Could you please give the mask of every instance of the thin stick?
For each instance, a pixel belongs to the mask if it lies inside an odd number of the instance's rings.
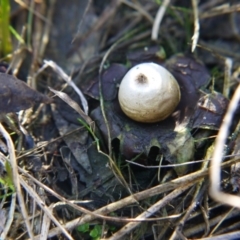
[[[132,3],[129,1],[125,0],[121,0],[121,2],[130,7],[136,10],[143,16],[151,23],[155,22],[154,21],[154,20],[151,15],[152,14],[149,14],[145,8],[143,8],[139,2]]]
[[[163,4],[160,6],[155,19],[154,22],[152,30],[152,34],[151,39],[155,41],[158,39],[158,35],[161,22],[163,18],[167,8],[171,1],[172,0],[165,0],[161,3]]]
[[[224,234],[211,237],[203,238],[200,239],[202,240],[219,240],[234,239],[240,239],[240,231],[234,231],[236,232],[232,232]]]
[[[149,208],[138,216],[137,215],[136,219],[142,219],[147,218],[157,212],[162,207],[163,207],[170,202],[170,201],[178,196],[190,187],[192,184],[190,183],[176,189],[172,192],[154,204]],[[112,235],[108,240],[111,240],[124,239],[123,237],[127,234],[132,230],[141,224],[141,222],[130,222],[122,228],[117,232]]]
[[[49,188],[45,185],[38,181],[33,177],[25,171],[21,169],[18,169],[33,181],[48,192],[62,201],[67,203],[67,204],[80,211],[87,214],[82,217],[77,218],[65,224],[64,227],[67,229],[71,229],[79,225],[93,220],[97,218],[121,222],[131,221],[137,219],[123,218],[112,218],[105,216],[108,214],[126,206],[136,203],[138,201],[166,192],[170,191],[178,187],[183,186],[189,183],[193,184],[208,175],[208,169],[203,171],[201,170],[178,178],[171,181],[143,191],[127,197],[116,202],[107,205],[103,207],[92,212],[79,206],[76,206]],[[58,228],[54,228],[49,231],[48,238],[61,234],[61,232]],[[226,167],[236,163],[236,158],[223,163],[222,166]],[[39,236],[37,236],[33,239],[39,239]]]
[[[73,239],[69,233],[67,231],[61,224],[53,215],[51,210],[50,210],[39,196],[34,190],[32,187],[30,187],[22,177],[20,177],[20,181],[22,185],[32,198],[36,201],[38,205],[51,220],[58,226],[61,231],[68,239],[73,240]]]

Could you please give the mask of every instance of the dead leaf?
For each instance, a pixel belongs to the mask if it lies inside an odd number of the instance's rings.
[[[118,88],[117,88],[127,71],[127,69],[124,65],[120,64],[113,64],[103,73],[102,78],[102,88],[103,98],[106,100],[112,100],[116,98],[118,92]],[[89,96],[95,99],[99,100],[99,78],[97,77],[92,80],[89,80],[84,86],[83,84],[84,93]]]
[[[52,103],[52,99],[38,92],[30,87],[24,82],[18,79],[11,75],[4,73],[0,73],[0,114],[5,113],[16,112],[27,109],[31,107],[35,104],[44,103],[49,104],[47,103]]]

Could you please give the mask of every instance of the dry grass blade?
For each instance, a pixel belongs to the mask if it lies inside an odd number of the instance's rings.
[[[76,111],[77,111],[82,118],[83,118],[90,126],[93,122],[89,116],[84,113],[77,103],[70,98],[67,94],[63,92],[57,91],[49,87],[49,90],[53,92],[55,94],[70,106]]]
[[[238,12],[240,9],[240,5],[238,4],[237,4],[230,6],[229,4],[225,4],[225,2],[222,6],[222,7],[219,6],[213,9],[211,10],[213,11],[207,11],[203,12],[200,16],[200,19],[213,17],[216,16],[225,14],[234,12]]]
[[[10,162],[12,169],[13,182],[14,184],[18,199],[20,208],[29,234],[30,238],[33,238],[34,235],[33,234],[31,226],[29,221],[27,212],[24,199],[22,193],[19,177],[18,168],[16,160],[15,149],[12,140],[10,136],[1,123],[0,124],[0,131],[6,140],[8,148]]]
[[[147,218],[157,212],[160,208],[164,206],[168,203],[173,199],[178,196],[190,187],[192,184],[190,183],[176,189],[174,191],[167,195],[159,201],[152,205],[152,206],[137,217],[135,219],[144,218],[142,219]],[[126,225],[121,229],[117,232],[112,235],[108,240],[114,240],[121,239],[132,230],[138,226],[139,226],[141,222],[131,222]]]
[[[192,0],[193,11],[194,19],[194,33],[192,39],[192,46],[191,50],[193,53],[195,49],[199,38],[199,32],[200,28],[198,9],[198,0]]]
[[[158,35],[161,22],[163,18],[167,8],[171,1],[172,0],[165,0],[161,3],[163,4],[160,6],[155,19],[154,22],[152,30],[152,37],[151,35],[152,40],[156,40],[158,39]]]
[[[77,226],[84,223],[92,221],[98,217],[108,219],[100,215],[105,215],[110,213],[141,200],[166,192],[173,190],[182,186],[188,185],[189,183],[194,184],[208,175],[208,169],[203,171],[199,171],[183,176],[171,181],[143,191],[135,194],[133,196],[129,196],[116,202],[107,205],[93,212],[89,212],[88,210],[84,211],[79,208],[79,206],[75,206],[65,199],[56,193],[24,171],[20,169],[25,174],[40,186],[50,193],[54,196],[60,199],[65,202],[69,203],[69,205],[83,212],[89,213],[82,217],[73,220],[65,224],[64,227],[67,229],[72,229]],[[54,228],[49,231],[48,237],[52,237],[56,235],[62,233],[58,228]],[[222,166],[225,167],[229,166],[236,162],[236,160],[230,160],[230,161],[223,163]],[[118,218],[119,221],[123,222],[128,221],[133,221],[137,219],[128,219],[130,218],[124,219]],[[116,222],[117,218],[111,218]],[[37,236],[36,239],[40,239]]]
[[[13,193],[12,196],[11,205],[10,210],[8,215],[8,219],[4,227],[3,231],[0,236],[0,239],[6,239],[7,236],[11,226],[14,218],[14,214],[16,205],[16,193]]]
[[[49,41],[49,37],[51,30],[51,23],[48,22],[52,22],[53,15],[54,11],[54,6],[56,2],[56,0],[51,0],[50,2],[49,0],[49,4],[48,8],[47,13],[46,15],[48,20],[45,25],[42,34],[41,43],[39,49],[39,54],[41,59],[42,59],[46,49],[47,45]]]
[[[216,236],[212,237],[202,238],[198,240],[219,240],[234,239],[240,239],[240,231],[234,231],[236,232],[231,232],[229,233]]]
[[[33,189],[32,186],[31,188],[21,176],[20,179],[21,184],[29,194],[37,203],[39,206],[47,215],[59,228],[64,235],[69,239],[73,239],[69,233],[66,230],[52,214],[52,213],[42,200],[38,195]]]
[[[201,232],[203,232],[206,227],[206,224],[204,223],[199,223],[201,224],[196,224],[190,228],[184,231],[184,235],[186,236],[190,236],[195,235]],[[217,216],[209,220],[209,227],[211,228],[215,226],[215,225],[219,223],[224,216],[225,212],[224,214],[220,214]],[[237,211],[235,211],[231,212],[230,216],[228,215],[226,220],[230,220],[232,218],[239,216],[239,211],[237,208]]]
[[[130,1],[122,0],[121,1],[121,2],[132,8],[136,10],[141,14],[151,23],[153,23],[154,19],[152,17],[147,11],[147,10],[142,7],[139,2],[131,3]]]
[[[51,220],[46,213],[45,211],[42,221],[41,232],[41,236],[40,240],[48,239],[47,238],[47,237],[51,221]],[[49,208],[49,209],[52,213],[53,207],[53,206],[52,204]]]
[[[89,107],[88,108],[88,103],[85,97],[81,91],[71,79],[63,70],[63,69],[58,66],[54,61],[49,61],[45,60],[44,63],[46,64],[42,67],[45,68],[46,66],[50,66],[64,81],[66,81],[67,84],[73,88],[80,98],[85,114],[88,115]]]
[[[227,98],[229,98],[230,87],[231,77],[233,61],[231,58],[226,58],[225,61],[224,78],[223,95]]]
[[[223,151],[225,143],[226,140],[228,135],[228,131],[232,121],[233,115],[235,111],[238,106],[238,103],[240,99],[240,85],[239,85],[234,94],[220,128],[219,133],[216,139],[216,145],[214,150],[213,159],[211,162],[210,175],[210,179],[211,183],[209,192],[212,198],[216,199],[215,200],[231,206],[240,208],[240,197],[238,196],[233,195],[224,193],[220,191],[221,173],[221,164]]]
[[[173,1],[169,0],[155,1],[126,0],[98,1],[93,0],[71,1],[31,1],[16,0],[14,5],[9,1],[11,9],[10,27],[13,31],[13,46],[20,45],[15,51],[1,59],[11,65],[0,64],[0,72],[16,75],[41,92],[45,92],[48,85],[56,102],[45,100],[53,105],[30,109],[34,114],[24,111],[18,115],[19,128],[27,129],[20,135],[16,129],[6,128],[10,135],[1,136],[2,128],[0,124],[0,162],[5,162],[13,168],[0,167],[0,185],[3,198],[0,203],[0,240],[9,238],[41,240],[48,239],[93,239],[92,230],[98,230],[96,238],[113,239],[200,239],[212,240],[240,238],[240,222],[238,218],[240,211],[240,195],[232,192],[240,189],[238,167],[240,163],[239,124],[239,107],[240,91],[238,63],[240,59],[239,48],[240,30],[238,22],[240,5],[238,1],[210,0]],[[180,104],[166,121],[149,124],[135,122],[127,117],[122,110],[118,100],[120,83],[129,68],[143,62],[152,62],[165,66],[182,86]],[[16,93],[9,101],[3,88],[0,98],[0,109],[8,103],[19,102]],[[64,89],[70,87],[76,97],[75,101]],[[220,130],[221,122],[226,112],[230,97],[232,100]],[[23,103],[26,110],[27,96],[23,93]],[[19,141],[19,149],[13,149]],[[32,102],[37,102],[35,93]],[[232,119],[234,108],[237,112]],[[20,37],[21,27],[25,26]],[[232,99],[232,93],[237,90]]]
[[[50,23],[47,18],[43,16],[39,13],[38,12],[33,10],[30,6],[23,1],[21,0],[15,0],[16,4],[17,3],[22,7],[28,9],[28,11],[34,13],[34,15],[35,15],[40,19],[50,24]]]
[[[114,49],[120,42],[124,40],[124,37],[123,39],[119,39],[116,43],[112,45],[104,55],[99,67],[99,84],[100,104],[101,110],[104,120],[107,129],[108,135],[108,149],[109,153],[108,154],[102,153],[107,157],[108,157],[111,168],[112,169],[114,174],[119,181],[121,183],[125,186],[129,193],[132,194],[132,192],[123,176],[116,163],[113,161],[112,156],[112,145],[111,140],[110,127],[106,115],[104,102],[102,90],[102,76],[105,62]]]
[[[171,236],[171,240],[175,239],[178,236],[179,232],[183,227],[186,222],[189,218],[191,214],[199,203],[200,203],[204,193],[207,187],[206,186],[204,179],[202,180],[200,180],[196,185],[196,189],[194,194],[192,200],[191,204],[189,206],[183,216],[177,224],[174,231]],[[213,145],[211,145],[208,149],[204,158],[204,159],[208,159],[212,157],[213,147]],[[208,161],[202,163],[202,170],[207,170],[209,163]]]
[[[65,224],[64,227],[67,229],[71,229],[77,226],[91,221],[99,217],[105,219],[123,222],[135,221],[140,222],[146,220],[140,218],[136,219],[124,218],[126,219],[120,218],[114,218],[103,216],[110,213],[141,200],[148,198],[155,195],[188,185],[189,184],[193,184],[200,179],[205,175],[207,175],[207,171],[204,172],[191,174],[187,176],[177,179],[172,182],[166,183],[141,192],[137,193],[132,196],[127,197],[118,201],[107,205],[93,212],[90,212],[84,216],[73,220]],[[75,206],[68,201],[51,190],[41,183],[39,181],[39,185],[46,190],[51,193],[55,196],[66,202],[74,208],[87,213],[88,210],[83,211],[83,209],[80,209],[79,206]],[[58,228],[54,228],[49,231],[48,237],[52,237],[56,235],[62,233]],[[29,177],[34,180],[30,175]],[[36,238],[36,240],[40,238]]]
[[[235,208],[231,208],[222,218],[216,225],[212,230],[209,235],[210,236],[211,236],[215,233],[213,232],[216,232],[219,227],[227,218],[232,212]]]

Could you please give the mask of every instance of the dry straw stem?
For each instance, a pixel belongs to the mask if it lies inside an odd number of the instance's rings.
[[[136,10],[143,16],[151,23],[155,22],[154,21],[154,19],[152,17],[142,5],[138,2],[131,3],[130,1],[125,0],[121,0],[121,3],[123,3],[128,6]]]
[[[55,62],[50,60],[51,61],[44,60],[44,64],[43,69],[47,66],[51,67],[65,82],[70,86],[71,86],[78,95],[81,101],[85,114],[88,115],[89,107],[88,108],[88,103],[83,93],[82,92],[71,79],[63,70],[62,68],[58,66]]]
[[[195,235],[195,236],[201,232],[205,232],[204,231],[206,228],[206,223],[198,223],[200,224],[195,224],[190,228],[189,228],[183,232],[186,237],[191,236]],[[222,218],[224,217],[225,213],[221,214],[219,214],[219,215],[209,220],[209,227],[213,227],[214,226],[221,221]],[[237,211],[234,211],[229,214],[225,220],[227,220],[239,216],[239,211],[237,208]],[[224,232],[225,231],[228,229],[224,228]],[[226,239],[228,238],[224,238],[222,239]],[[190,219],[189,219],[190,221],[192,220]]]
[[[206,189],[206,185],[204,185],[204,179],[201,179],[196,185],[196,189],[194,195],[192,199],[192,203],[190,205],[187,209],[183,216],[180,220],[175,228],[174,232],[172,234],[170,239],[172,240],[178,237],[178,233],[180,232],[183,227],[185,223],[189,218],[191,214],[194,210],[198,204],[201,200],[204,193]],[[207,159],[211,158],[213,146],[211,145],[208,149],[206,155],[205,154],[205,159]],[[202,163],[202,170],[207,170],[209,161],[206,161]]]
[[[213,17],[220,15],[236,12],[239,12],[240,10],[240,4],[231,5],[231,7],[229,3],[223,3],[223,5],[222,6],[218,6],[214,8],[211,10],[205,11],[200,14],[200,19],[208,18]]]
[[[199,7],[200,11],[203,12],[207,12],[209,9],[216,8],[222,4],[226,2],[226,0],[209,0],[211,1],[207,1],[203,3],[201,3],[201,5]]]
[[[41,43],[39,49],[39,54],[41,59],[42,59],[48,44],[50,35],[52,28],[52,22],[54,11],[54,7],[57,0],[50,0],[49,3],[49,7],[48,5],[47,10],[46,17],[48,20],[44,26],[43,33],[42,31]]]
[[[135,220],[137,219],[123,218],[110,217],[104,216],[110,213],[129,205],[137,203],[137,201],[143,200],[156,195],[166,192],[168,192],[174,189],[190,184],[194,184],[208,175],[208,170],[201,170],[187,175],[157,186],[138,193],[132,195],[113,203],[107,205],[93,212],[73,204],[66,199],[61,196],[53,191],[49,188],[34,178],[29,174],[23,170],[19,168],[19,170],[32,180],[34,182],[51,194],[75,209],[87,214],[82,217],[77,218],[67,223],[63,227],[66,229],[72,229],[80,225],[91,221],[97,218],[101,218],[107,220],[122,222],[139,221],[143,221],[147,219]],[[60,228],[54,228],[49,231],[48,238],[61,234]],[[232,159],[222,164],[223,167],[226,167],[236,163],[236,159]],[[41,239],[37,236],[33,239]],[[158,220],[156,218],[151,220]]]
[[[112,146],[111,141],[112,143],[111,133],[110,129],[105,110],[104,100],[103,98],[102,79],[102,75],[104,67],[104,65],[107,59],[112,52],[117,46],[120,43],[126,38],[124,37],[117,41],[108,49],[104,55],[99,67],[99,86],[100,106],[103,118],[104,118],[104,122],[106,126],[108,138],[108,150],[109,154],[106,154],[100,151],[99,151],[109,159],[110,166],[115,176],[119,181],[120,183],[124,185],[130,194],[132,194],[131,190],[129,187],[122,174],[115,162],[112,158]]]
[[[240,99],[240,83],[236,90],[231,101],[230,102],[228,109],[225,115],[216,140],[216,144],[213,155],[213,160],[211,161],[210,176],[210,181],[211,183],[209,192],[212,198],[216,199],[215,200],[231,206],[240,208],[240,197],[235,195],[224,193],[220,191],[221,173],[221,164],[222,158],[225,142],[228,136],[228,131],[232,121],[233,115],[235,111],[238,106],[238,103]]]
[[[13,181],[18,199],[19,204],[22,214],[24,220],[27,228],[28,233],[31,239],[32,239],[34,235],[33,234],[26,209],[25,202],[23,197],[19,179],[18,168],[16,161],[15,149],[11,138],[10,136],[1,123],[0,124],[0,132],[3,136],[5,139],[7,143],[9,155],[9,158],[12,170]]]
[[[231,57],[238,60],[240,59],[240,54],[234,50],[228,49],[221,47],[216,46],[216,44],[212,44],[208,42],[201,40],[199,40],[199,44],[198,47],[199,47],[206,50],[210,52],[215,56],[220,59],[224,58],[222,57],[223,55]]]
[[[231,216],[231,214],[235,208],[231,208],[226,214],[224,214],[220,220],[216,225],[211,231],[209,234],[209,236],[212,236],[217,230],[224,221],[227,220],[228,216]]]
[[[69,239],[73,240],[73,238],[71,236],[61,224],[53,215],[51,210],[47,207],[43,201],[31,186],[29,186],[25,180],[20,176],[20,180],[21,184],[28,193],[34,200],[38,205],[44,212],[59,228],[64,235]]]
[[[226,233],[228,234],[224,234],[217,236],[204,238],[198,239],[201,240],[219,240],[234,239],[240,239],[240,231],[234,231],[236,232]],[[198,240],[197,238],[196,240]]]
[[[51,24],[48,19],[38,12],[32,9],[29,4],[28,4],[21,0],[15,0],[15,2],[19,4],[21,7],[26,9],[30,12],[31,12],[40,19],[49,24]]]
[[[172,200],[181,194],[190,187],[192,186],[192,182],[188,184],[183,186],[176,189],[156,203],[154,204],[149,208],[138,216],[136,219],[145,219],[152,215],[158,211]],[[140,222],[130,222],[122,228],[117,232],[112,235],[108,240],[114,240],[123,239],[123,238],[126,234],[130,233],[130,231],[137,227],[142,223]]]
[[[195,49],[199,38],[200,23],[199,22],[198,5],[198,0],[192,0],[193,13],[194,19],[194,33],[192,39],[192,46],[191,50],[193,53]]]
[[[223,95],[227,98],[229,98],[230,86],[232,71],[233,60],[230,58],[226,58],[225,60],[224,77],[224,78]]]
[[[152,30],[152,34],[151,39],[156,41],[158,39],[158,35],[161,22],[163,18],[167,8],[171,1],[172,0],[165,0],[161,3],[163,4],[160,6],[156,16],[154,22]]]
[[[41,239],[39,240],[43,240],[47,239],[48,232],[50,227],[51,221],[51,220],[46,213],[46,211],[43,216],[41,227]],[[52,215],[53,207],[54,204],[53,204],[48,207],[49,208],[49,212],[50,210]]]
[[[49,88],[50,92],[51,91],[57,96],[65,102],[75,110],[86,122],[88,124],[91,126],[93,123],[93,122],[89,116],[84,113],[78,104],[78,103],[71,99],[66,93],[58,91],[55,90],[50,87]]]
[[[11,197],[12,197],[11,202],[10,211],[9,209],[8,219],[4,227],[3,231],[0,236],[0,239],[6,239],[7,236],[10,228],[12,224],[14,217],[15,210],[16,204],[16,193],[13,193]],[[2,212],[2,209],[1,210]]]

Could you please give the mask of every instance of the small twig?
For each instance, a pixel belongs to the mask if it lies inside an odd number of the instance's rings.
[[[163,207],[170,202],[170,201],[178,196],[190,187],[192,184],[190,183],[176,189],[172,192],[154,204],[149,208],[138,216],[137,215],[136,219],[143,219],[147,218],[157,212],[162,207]],[[108,240],[114,240],[121,239],[132,230],[141,224],[141,222],[130,222],[118,231],[111,236]]]
[[[204,238],[199,239],[201,240],[219,240],[234,239],[240,239],[240,231],[234,231],[236,232],[232,232],[216,236]]]
[[[194,184],[204,177],[208,175],[208,168],[207,170],[194,172],[166,183],[157,186],[143,191],[127,197],[116,202],[108,204],[108,205],[101,208],[82,217],[74,219],[63,226],[67,229],[71,229],[81,224],[92,221],[92,220],[96,219],[96,215],[100,216],[100,214],[105,215],[118,210],[119,209],[130,205],[139,201],[165,192],[170,191],[178,187],[187,185],[189,183]],[[60,199],[67,202],[67,199],[63,200],[63,198],[56,193],[51,190],[46,186],[40,182],[38,182],[39,185],[54,196]],[[49,238],[61,233],[61,232],[58,228],[54,228],[49,231],[48,236]],[[235,160],[231,160],[222,164],[222,166],[230,166],[236,162],[236,158]],[[33,178],[30,174],[26,173],[35,183],[37,180]],[[128,218],[126,219],[122,219],[122,222],[128,221],[132,220]],[[121,217],[119,220],[121,221]],[[104,216],[101,217],[104,218]]]
[[[208,171],[203,172],[196,172],[172,181],[172,182],[165,183],[157,186],[135,194],[133,196],[129,196],[116,202],[107,205],[95,211],[80,218],[75,219],[65,224],[66,229],[71,229],[75,227],[80,224],[84,224],[85,223],[93,220],[97,217],[93,216],[93,214],[101,214],[105,215],[118,210],[126,206],[136,203],[136,198],[138,202],[139,201],[162,193],[168,191],[172,190],[176,188],[187,184],[190,182],[193,184],[208,174]],[[52,237],[60,233],[59,229],[55,228],[51,230],[50,229],[48,237]],[[45,188],[42,184],[41,182],[41,187]],[[127,221],[130,221],[129,217]]]
[[[116,202],[107,205],[93,212],[90,211],[79,206],[73,204],[37,180],[25,171],[21,169],[18,169],[33,181],[41,187],[57,198],[71,206],[76,209],[87,214],[82,217],[77,218],[67,223],[63,226],[67,229],[71,229],[79,225],[93,220],[97,218],[100,218],[108,220],[112,220],[120,222],[124,222],[134,220],[136,219],[122,218],[112,218],[105,216],[108,214],[126,206],[136,203],[136,201],[139,201],[177,188],[178,187],[186,185],[189,183],[194,184],[198,181],[204,177],[208,175],[208,169],[203,171],[201,170],[178,178],[171,181],[143,191],[127,197]],[[49,238],[61,233],[61,232],[58,228],[54,228],[49,231],[48,237]],[[236,159],[230,160],[222,164],[222,166],[226,167],[236,163]],[[37,235],[35,238],[39,239]]]
[[[181,218],[171,236],[169,239],[172,240],[176,239],[178,237],[179,233],[182,233],[181,230],[191,214],[194,210],[198,204],[198,202],[200,202],[203,195],[203,193],[206,189],[206,187],[202,187],[203,183],[203,180],[202,180],[197,183],[196,191],[195,192],[191,203],[187,209],[183,217]]]
[[[41,226],[41,235],[40,233],[41,237],[40,240],[44,240],[47,239],[48,232],[50,227],[51,221],[51,219],[49,218],[47,213],[45,211],[44,213]],[[53,208],[53,204],[48,207],[50,212],[52,213]]]
[[[49,41],[50,34],[52,29],[52,22],[54,11],[54,6],[56,2],[56,0],[50,0],[49,3],[47,10],[46,17],[48,20],[45,25],[43,30],[42,33],[41,43],[39,49],[39,53],[40,59],[43,59],[44,54],[48,43]]]
[[[155,41],[158,39],[158,35],[161,22],[163,18],[167,8],[171,1],[172,0],[165,0],[161,3],[163,4],[160,6],[156,16],[154,22],[153,26],[152,31],[151,39]]]
[[[148,166],[135,162],[132,160],[125,160],[127,163],[141,167],[146,169],[163,168],[174,168],[183,166],[188,165],[200,163],[208,162],[212,160],[214,158],[210,158],[208,159],[198,160],[176,164],[159,165],[153,166]],[[231,155],[227,155],[223,156],[223,159],[225,159],[233,157],[239,157],[240,155],[240,154],[229,154]]]
[[[226,220],[227,220],[227,218],[235,208],[231,208],[225,215],[224,213],[224,217],[223,215],[221,219],[217,224],[212,230],[209,235],[210,236],[212,236],[214,232],[216,232],[220,225]]]
[[[204,232],[205,228],[206,228],[206,224],[202,222],[203,223],[195,224],[191,227],[186,230],[184,230],[184,235],[189,238],[195,236],[199,235],[199,233]],[[220,214],[217,214],[219,215],[213,218],[209,219],[209,226],[211,227],[215,226],[218,222],[220,222],[223,217],[224,213]],[[239,216],[240,211],[237,208],[236,211],[231,212],[230,215],[228,215],[226,220],[230,221],[238,216]],[[191,222],[195,222],[193,218],[191,219],[190,217],[189,221]],[[203,239],[205,238],[201,238],[201,240]],[[223,240],[227,239],[229,238],[226,238]],[[226,228],[223,229],[226,230]],[[195,238],[194,238],[195,240],[197,239]],[[212,237],[214,237],[213,235]]]
[[[131,3],[130,1],[124,0],[120,0],[121,2],[130,7],[136,10],[143,16],[151,23],[153,23],[154,20],[151,15],[147,12],[146,8],[143,8],[140,4],[139,2]]]
[[[21,184],[32,198],[36,201],[38,205],[44,212],[59,228],[64,235],[69,239],[73,240],[73,238],[71,236],[62,225],[53,215],[49,209],[42,200],[39,196],[33,189],[32,186],[31,188],[21,176],[20,179]]]
[[[10,136],[1,123],[0,124],[0,131],[6,140],[8,148],[10,163],[11,163],[12,171],[13,181],[18,199],[19,204],[22,214],[24,220],[30,237],[32,239],[34,235],[33,234],[30,223],[29,221],[27,212],[24,199],[23,197],[19,179],[18,168],[16,161],[15,149],[11,138]]]
[[[216,57],[220,59],[222,59],[224,58],[223,55],[228,56],[235,59],[235,60],[239,60],[240,58],[240,54],[237,52],[231,49],[228,49],[221,47],[216,46],[216,44],[212,44],[201,39],[202,40],[199,40],[198,48],[200,48],[204,49],[208,51]]]
[[[83,213],[88,214],[81,218],[79,218],[79,220],[78,224],[83,223],[81,222],[85,223],[85,219],[91,218],[95,219],[96,218],[104,219],[104,220],[120,222],[138,221],[142,221],[145,219],[137,219],[139,220],[128,218],[104,216],[107,214],[113,211],[108,209],[110,205],[110,207],[114,207],[115,210],[125,206],[125,205],[133,203],[136,203],[136,200],[131,196],[127,197],[127,202],[119,200],[120,201],[115,202],[93,212],[75,204],[75,202],[74,201],[70,201],[60,195],[45,185],[40,182],[29,174],[23,170],[19,168],[19,170],[29,177],[32,180],[42,188],[44,189],[51,194],[62,201],[60,204],[64,204],[70,206],[79,211]],[[162,216],[161,218],[156,218],[148,219],[145,221],[153,221],[165,219]],[[149,194],[144,195],[145,197],[142,196],[142,198],[148,198]],[[119,204],[123,204],[123,206],[118,206]],[[175,216],[171,216],[172,218],[177,217]],[[168,188],[167,187],[166,191],[170,189]],[[170,216],[166,217],[169,218]]]
[[[231,4],[226,4],[224,3],[221,8],[219,5],[217,8],[212,9],[212,11],[206,11],[202,12],[201,16],[200,14],[200,19],[209,18],[225,14],[227,14],[235,12],[239,12],[240,10],[240,4],[230,5]]]
[[[25,8],[30,12],[31,12],[36,16],[45,22],[48,22],[49,23],[48,19],[36,11],[33,11],[35,10],[31,8],[28,4],[21,0],[15,0],[15,2],[19,4],[21,7]]]

